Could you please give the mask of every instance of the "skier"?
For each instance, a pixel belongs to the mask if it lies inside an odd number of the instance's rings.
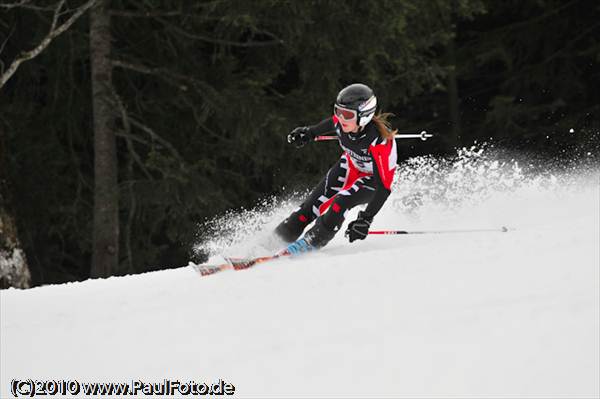
[[[357,205],[368,204],[365,210],[359,212],[357,219],[350,223],[345,233],[350,242],[365,239],[373,219],[382,207],[390,194],[397,161],[397,152],[394,136],[398,130],[391,130],[388,119],[392,114],[382,113],[375,115],[377,100],[372,90],[364,84],[355,83],[346,87],[339,92],[334,107],[334,115],[313,126],[296,127],[286,138],[299,149],[318,135],[334,130],[344,154],[329,170],[323,179],[312,191],[298,209],[276,227],[275,232],[280,239],[289,244],[287,250],[293,254],[323,247],[330,241],[341,227],[348,211]],[[316,219],[315,224],[299,239],[306,227]]]

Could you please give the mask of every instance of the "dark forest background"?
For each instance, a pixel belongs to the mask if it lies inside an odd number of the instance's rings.
[[[600,1],[586,0],[464,0],[282,1],[276,0],[150,1],[98,0],[102,8],[86,12],[36,57],[23,63],[0,91],[0,172],[4,205],[16,224],[18,239],[27,257],[33,285],[86,279],[91,276],[118,275],[186,265],[201,222],[231,209],[251,207],[267,195],[280,194],[283,187],[304,187],[316,183],[340,150],[335,144],[313,144],[298,151],[284,141],[292,127],[316,123],[331,114],[336,93],[348,83],[363,82],[374,88],[382,109],[394,113],[393,125],[404,133],[427,131],[437,136],[427,142],[403,141],[399,147],[399,161],[420,154],[448,155],[458,147],[482,141],[555,159],[573,157],[577,148],[595,139],[600,128]],[[93,273],[95,173],[95,113],[103,103],[109,134],[115,134],[119,232],[116,266]],[[0,1],[0,73],[21,53],[36,46],[50,31],[55,14],[61,23],[86,1],[67,1],[57,16],[57,1],[14,1]],[[91,35],[98,26],[108,50],[103,90],[93,90],[93,59],[103,59]]]

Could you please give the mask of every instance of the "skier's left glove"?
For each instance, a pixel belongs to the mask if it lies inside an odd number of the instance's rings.
[[[298,148],[302,147],[309,142],[315,137],[311,132],[309,127],[304,126],[302,127],[298,127],[293,130],[287,137],[288,143],[294,144],[295,147]]]
[[[357,219],[350,223],[344,235],[352,242],[356,240],[364,240],[368,234],[369,229],[371,222],[372,224],[373,217],[361,211],[358,215]]]

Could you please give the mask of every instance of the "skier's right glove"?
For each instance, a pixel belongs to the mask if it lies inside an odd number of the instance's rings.
[[[345,235],[351,243],[356,240],[363,240],[367,237],[370,225],[371,225],[373,219],[374,218],[366,214],[363,210],[358,215],[357,219],[349,224],[347,229]]]
[[[309,127],[303,126],[305,127],[298,127],[293,130],[287,137],[288,143],[294,144],[295,147],[298,148],[302,147],[314,138],[314,135],[310,131]]]

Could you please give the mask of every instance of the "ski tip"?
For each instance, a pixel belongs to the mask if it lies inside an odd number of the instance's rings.
[[[193,271],[194,270],[202,276],[208,276],[228,269],[233,268],[228,264],[223,264],[219,265],[213,264],[206,264],[198,265],[194,264],[193,266],[192,264]]]

